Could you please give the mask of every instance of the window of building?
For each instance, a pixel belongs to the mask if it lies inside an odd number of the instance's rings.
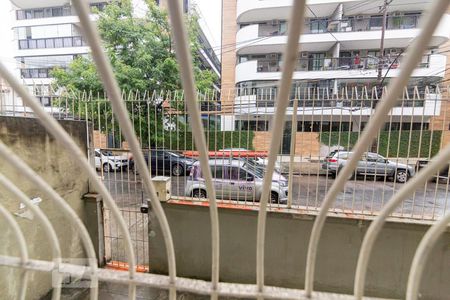
[[[381,15],[375,15],[370,17],[369,25],[371,30],[375,30],[380,29],[382,28],[383,20],[383,16]]]
[[[63,8],[61,7],[54,7],[56,8],[52,8],[51,11],[51,15],[54,17],[63,16]]]
[[[44,18],[57,17],[64,16],[68,16],[72,15],[72,10],[70,6],[66,6],[62,7],[54,7],[40,8],[24,10],[17,10],[16,13],[16,19],[19,20],[29,19]],[[105,3],[97,3],[96,6],[104,8]]]
[[[73,46],[81,46],[83,45],[82,40],[82,38],[80,37],[73,37]]]
[[[52,48],[56,47],[54,45],[54,39],[50,38],[48,39],[46,39],[46,48]]]
[[[25,18],[28,19],[32,19],[33,17],[33,11],[31,10],[26,10],[25,13]]]
[[[38,75],[39,78],[47,78],[48,76],[48,69],[44,68],[40,68],[38,72],[39,72]]]
[[[73,46],[72,39],[71,37],[67,37],[63,39],[63,46],[66,47],[71,47]]]
[[[55,38],[54,41],[54,46],[55,48],[59,48],[64,47],[63,39],[61,38]]]
[[[310,19],[309,22],[309,28],[311,33],[322,33],[327,31],[328,21],[327,19]]]
[[[28,49],[28,44],[27,40],[19,40],[19,49]]]
[[[16,19],[18,20],[22,20],[26,18],[26,16],[25,11],[21,10],[17,10],[16,13]]]
[[[37,78],[39,77],[39,73],[38,69],[32,68],[34,69],[30,69],[29,71],[30,75],[30,78]]]
[[[42,9],[35,9],[34,12],[33,18],[43,18],[44,16],[44,10]]]
[[[238,120],[236,121],[235,122],[235,130],[240,131],[267,131],[269,130],[268,125],[268,121],[262,120]]]
[[[37,47],[37,40],[28,40],[28,48],[31,49],[36,49]]]
[[[300,132],[328,132],[332,131],[333,132],[337,131],[344,132],[348,132],[352,130],[352,123],[350,122],[336,122],[322,121],[324,122],[316,121],[298,121],[297,126],[297,131]]]

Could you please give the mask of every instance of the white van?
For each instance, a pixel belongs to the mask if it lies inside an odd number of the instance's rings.
[[[214,186],[216,193],[216,198],[230,200],[255,201],[259,201],[262,193],[264,172],[261,168],[257,168],[245,162],[245,160],[227,159],[214,159],[209,161],[209,166],[211,170]],[[196,162],[192,167],[190,175],[187,179],[185,190],[185,194],[190,197],[199,198],[207,198],[207,193],[205,181],[202,174],[200,163]],[[272,177],[270,192],[270,202],[275,203],[286,204],[288,193],[288,183],[285,177],[275,171]]]

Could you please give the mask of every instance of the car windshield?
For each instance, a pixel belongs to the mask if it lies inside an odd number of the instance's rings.
[[[169,150],[167,153],[172,156],[177,157],[181,157],[181,155],[177,153],[173,152],[169,152]]]
[[[256,165],[252,165],[252,164],[248,162],[243,165],[244,168],[252,173],[257,177],[260,178],[264,178],[264,170],[263,172],[262,168],[258,168]]]
[[[114,156],[112,152],[111,151],[107,151],[103,150],[102,153],[104,156]]]

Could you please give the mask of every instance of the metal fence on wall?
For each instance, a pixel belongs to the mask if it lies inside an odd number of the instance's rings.
[[[290,194],[287,206],[276,202],[271,205],[309,212],[319,209],[323,197],[333,182],[338,169],[327,163],[327,157],[333,150],[349,151],[355,144],[365,127],[382,95],[377,89],[366,86],[341,88],[338,93],[326,88],[294,88],[285,117],[285,127],[277,161],[277,170],[283,180],[288,182]],[[122,92],[125,103],[148,166],[153,175],[163,175],[171,177],[173,199],[182,199],[193,196],[186,192],[187,181],[194,179],[189,177],[191,166],[176,155],[196,161],[198,155],[183,93],[179,91]],[[278,91],[274,88],[262,88],[257,91],[241,90],[231,90],[232,100],[225,95],[219,100],[216,92],[200,94],[198,104],[202,117],[210,158],[221,159],[249,160],[263,170],[266,164],[271,137],[269,132],[276,104],[275,98]],[[401,98],[391,112],[373,144],[367,146],[366,150],[388,159],[395,168],[405,168],[410,178],[422,166],[420,162],[430,160],[449,140],[448,91],[446,87],[411,86],[405,89]],[[138,211],[148,196],[143,192],[141,178],[134,168],[128,145],[123,136],[121,127],[114,117],[110,102],[106,96],[89,92],[76,93],[72,92],[53,98],[53,106],[45,108],[57,118],[83,120],[93,132],[92,151],[102,149],[103,160],[97,160],[96,169],[111,192],[127,218],[132,215],[130,224],[146,226],[145,216]],[[373,175],[369,168],[351,179],[336,201],[332,211],[361,215],[375,215],[402,185],[389,170],[382,170],[390,176]],[[397,217],[434,220],[446,213],[448,197],[448,176],[441,176],[438,180],[430,181],[416,191],[395,213]],[[246,194],[242,190],[233,195],[226,191],[227,185],[217,186],[218,199],[239,205],[257,206],[257,195]],[[17,102],[13,105],[3,105],[2,115],[33,115]],[[134,235],[137,243],[145,243],[146,236],[141,232]],[[124,167],[116,167],[112,160],[128,159]],[[257,190],[255,182],[247,185],[247,189]],[[111,235],[112,244],[119,242]],[[183,169],[174,172],[174,166]]]
[[[329,209],[335,204],[333,210],[337,211],[340,202],[344,210],[347,205],[346,201],[340,201],[343,188],[345,196],[349,184],[355,184],[358,178],[347,180],[357,170],[360,160],[369,148],[379,152],[382,144],[381,133],[376,131],[383,126],[382,122],[384,117],[395,118],[392,112],[388,114],[400,94],[402,88],[406,83],[426,46],[433,31],[449,2],[442,0],[434,2],[429,15],[423,23],[423,29],[408,51],[405,67],[399,77],[395,79],[380,102],[376,105],[377,109],[371,114],[365,129],[352,149],[354,154],[346,157],[348,162],[339,172],[333,184],[325,189],[325,194],[323,198],[316,196],[317,205],[307,208],[314,210],[319,204],[319,199],[323,201],[312,231],[309,245],[306,270],[305,291],[267,287],[264,283],[264,254],[266,218],[266,207],[269,197],[271,177],[274,170],[274,158],[283,163],[283,158],[275,154],[282,138],[283,126],[289,116],[286,112],[288,91],[291,81],[294,66],[287,61],[280,85],[280,93],[277,97],[275,116],[268,125],[274,135],[266,137],[270,140],[267,168],[267,172],[262,171],[264,179],[263,194],[259,206],[256,251],[256,285],[242,285],[219,282],[219,238],[217,209],[215,197],[209,197],[211,219],[212,251],[211,281],[207,282],[193,279],[177,278],[173,242],[168,224],[157,197],[148,172],[143,163],[145,159],[137,148],[137,139],[131,128],[132,123],[142,146],[146,137],[151,152],[153,147],[158,147],[158,140],[140,133],[147,128],[141,126],[143,119],[135,119],[136,112],[145,109],[145,105],[131,106],[131,122],[126,116],[126,108],[122,102],[110,67],[100,46],[99,38],[89,21],[87,4],[83,6],[81,1],[73,1],[79,16],[106,88],[111,96],[110,100],[121,126],[108,117],[108,113],[102,114],[102,103],[97,104],[99,134],[106,134],[106,138],[114,133],[112,140],[115,146],[117,139],[123,149],[127,148],[121,136],[126,136],[143,179],[143,185],[155,206],[155,212],[164,234],[169,268],[169,276],[160,276],[153,274],[143,274],[139,277],[135,273],[135,255],[126,221],[119,212],[117,205],[111,196],[111,188],[107,189],[98,178],[98,173],[93,172],[72,140],[34,101],[21,87],[11,74],[1,64],[1,74],[27,102],[42,121],[47,130],[63,143],[88,173],[90,179],[99,190],[110,208],[124,237],[125,250],[130,267],[127,276],[105,270],[97,270],[95,263],[89,266],[91,273],[85,275],[94,283],[90,293],[93,299],[98,297],[96,285],[97,280],[128,284],[130,299],[136,298],[136,285],[144,285],[167,289],[171,299],[175,299],[177,290],[210,295],[215,300],[219,295],[224,296],[297,299],[303,297],[311,298],[313,290],[315,261],[322,228]],[[450,148],[446,147],[417,175],[412,177],[410,182],[405,184],[396,191],[394,182],[391,191],[395,191],[394,195],[384,207],[381,213],[370,226],[362,244],[356,272],[354,294],[357,299],[361,299],[364,293],[365,274],[373,243],[387,216],[401,203],[402,210],[410,195],[416,195],[421,184],[426,182],[450,158]],[[215,188],[211,175],[214,170],[210,170],[206,160],[207,150],[204,146],[205,139],[199,133],[204,130],[199,121],[201,113],[195,106],[196,93],[193,89],[192,73],[184,29],[181,21],[182,17],[178,1],[170,1],[169,9],[177,54],[186,95],[186,102],[189,106],[189,116],[193,119],[187,124],[194,128],[194,138],[199,147],[199,156],[202,161],[201,167],[207,187],[207,193],[214,194],[215,189],[220,194],[220,189]],[[60,258],[56,257],[53,262],[42,260],[28,260],[27,253],[22,233],[13,219],[6,218],[8,222],[15,230],[15,236],[20,242],[22,257],[2,257],[1,264],[10,267],[19,267],[25,275],[21,277],[21,286],[26,288],[27,270],[54,271],[56,282],[61,283],[62,278],[61,269],[70,274],[79,274],[84,271],[84,267],[72,264],[60,264]],[[429,253],[428,249],[446,228],[450,215],[446,214],[443,218],[434,224],[422,240],[417,250],[410,271],[406,299],[416,299],[424,263]],[[285,57],[293,62],[298,51],[298,43],[305,6],[304,1],[295,1],[290,19],[291,23]],[[401,132],[413,131],[414,125],[404,128],[402,122],[405,118],[404,109],[411,106],[402,105],[398,130],[397,155],[394,159],[399,159],[402,137]],[[162,119],[161,141],[165,141],[166,134],[170,132],[181,133],[173,123],[172,117],[166,122],[165,114],[159,114]],[[60,109],[55,113],[71,118],[76,117],[75,108],[84,108],[85,115],[79,114],[80,118],[89,119],[88,105],[67,104],[74,109],[71,113]],[[342,125],[338,125],[338,145],[332,145],[350,149],[351,137],[354,131],[353,118],[348,118],[352,129],[345,133],[348,137],[347,148],[341,144]],[[220,129],[231,128],[239,114],[220,119],[226,123]],[[428,127],[432,133],[425,158],[432,157],[433,134],[439,130]],[[304,126],[295,128],[298,124],[295,118],[303,114],[293,113],[294,119],[291,129],[296,133],[300,127],[302,135]],[[423,127],[419,125],[420,131],[418,143],[420,150],[425,136]],[[330,299],[337,296],[324,293],[315,294],[316,298]],[[319,190],[319,177],[316,173],[311,182],[316,182],[312,189]],[[61,285],[57,284],[53,292],[54,298],[59,299]],[[104,169],[108,176],[117,176],[117,171],[110,171],[118,166]],[[386,180],[382,179],[383,194],[389,195]],[[441,131],[441,136],[445,131],[445,117],[443,123],[436,121]],[[106,161],[112,160],[115,164],[119,159],[107,153]],[[43,181],[38,183],[42,190],[51,190]],[[290,156],[288,171],[293,169],[294,156]],[[433,203],[431,219],[436,212],[437,203]],[[392,131],[386,149],[389,156]],[[426,218],[424,203],[422,207],[423,212],[418,218]],[[292,109],[303,107],[295,100]],[[409,144],[417,141],[410,134],[408,138]],[[314,123],[310,124],[308,133],[314,132]],[[28,175],[26,166],[21,165],[20,170]],[[253,142],[253,147],[264,145],[262,141],[257,143]],[[121,163],[130,162],[129,158],[121,158]],[[363,109],[372,112],[373,104]],[[291,144],[291,154],[295,152],[295,144]],[[334,117],[336,108],[332,108],[330,115]],[[299,172],[299,183],[305,176]],[[57,240],[52,240],[52,246],[57,247]],[[427,116],[424,105],[422,119]],[[368,184],[367,176],[364,176],[363,184]],[[405,164],[409,165],[408,159],[413,158],[407,155]],[[164,108],[164,104],[160,105],[156,103],[155,107]],[[376,136],[376,143],[368,143]],[[442,135],[439,144],[445,144]],[[155,121],[158,117],[157,109],[155,109]],[[230,150],[238,153],[247,150]],[[410,117],[410,124],[414,123],[414,118]],[[294,203],[288,202],[288,206],[294,207]],[[151,114],[147,113],[146,117],[151,120]],[[292,188],[294,181],[291,177],[290,183]],[[299,117],[299,122],[308,121]],[[154,132],[158,132],[158,121]],[[434,189],[436,195],[439,182]],[[409,145],[406,153],[411,154]],[[173,115],[177,116],[178,107]],[[319,163],[322,156],[319,151]],[[189,150],[185,143],[184,150]],[[131,176],[138,176],[135,171]],[[51,232],[51,227],[44,230]],[[423,152],[417,150],[418,156]],[[322,113],[320,120],[324,122]],[[300,155],[300,163],[304,156]],[[79,234],[87,234],[83,230]],[[309,155],[310,163],[313,156]],[[341,106],[337,111],[343,111]],[[336,127],[330,126],[330,131]],[[313,138],[307,144],[312,144]],[[325,180],[331,180],[328,175]],[[104,109],[108,106],[105,101]],[[351,109],[349,116],[353,116]],[[164,130],[167,126],[171,130]],[[414,216],[414,209],[410,215]],[[24,291],[20,295],[24,298]],[[14,186],[13,183],[5,186]],[[312,116],[310,122],[315,120]],[[314,103],[315,99],[309,99]],[[416,109],[415,104],[411,108]],[[125,174],[121,171],[120,176]],[[18,191],[13,192],[18,195]],[[76,217],[71,217],[76,221]]]

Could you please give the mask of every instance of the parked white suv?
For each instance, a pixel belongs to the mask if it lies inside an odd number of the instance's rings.
[[[129,164],[129,160],[128,156],[124,155],[115,155],[110,151],[103,150],[99,149],[95,149],[95,166],[97,170],[103,169],[104,172],[114,171],[121,170],[126,170]]]
[[[218,199],[250,201],[260,201],[263,185],[264,171],[249,164],[243,160],[229,159],[213,159],[209,161],[209,166],[212,174],[214,187],[216,192],[216,196]],[[201,163],[197,162],[192,167],[190,175],[187,179],[185,193],[188,196],[196,198],[207,198],[207,191],[200,164]],[[270,197],[271,203],[287,204],[288,188],[288,183],[285,177],[278,173],[274,173],[272,177]]]

